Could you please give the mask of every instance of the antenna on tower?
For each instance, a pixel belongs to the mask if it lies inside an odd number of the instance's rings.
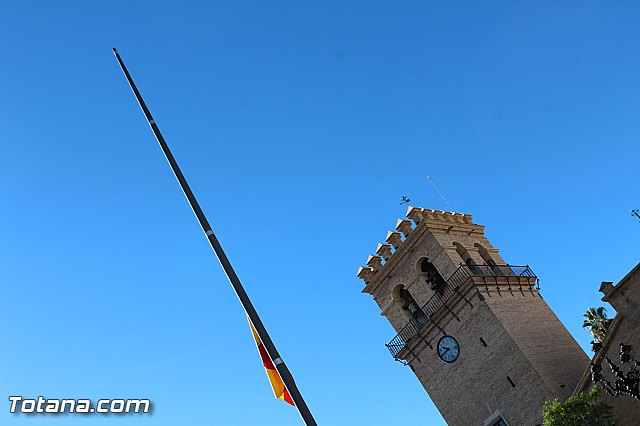
[[[640,221],[640,210],[638,209],[634,209],[631,211],[631,215],[634,216],[636,216]]]
[[[456,211],[438,188],[435,183],[430,176],[427,176],[427,179],[430,181],[434,188],[442,198],[452,211]]]

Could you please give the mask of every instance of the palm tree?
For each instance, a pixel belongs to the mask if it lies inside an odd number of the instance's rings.
[[[585,319],[582,326],[584,328],[589,328],[590,333],[596,342],[601,343],[604,339],[607,330],[612,320],[607,318],[605,307],[599,307],[595,310],[592,306],[583,315]]]

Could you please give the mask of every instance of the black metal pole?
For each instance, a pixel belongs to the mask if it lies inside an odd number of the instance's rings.
[[[184,193],[227,276],[235,292],[253,325],[265,348],[282,379],[302,418],[307,426],[318,426],[297,387],[291,374],[278,352],[225,253],[207,220],[178,165],[128,71],[116,49],[112,48],[119,64],[165,156]]]

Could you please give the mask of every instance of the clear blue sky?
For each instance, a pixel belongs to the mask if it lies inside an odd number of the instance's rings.
[[[445,423],[409,369],[394,362],[384,346],[395,334],[354,274],[406,209],[398,204],[404,194],[420,207],[447,208],[425,178],[432,175],[458,212],[471,213],[509,264],[529,264],[539,276],[545,300],[586,350],[590,338],[580,327],[582,312],[600,304],[599,282],[620,280],[637,262],[640,225],[629,213],[640,206],[638,186],[640,70],[639,5],[633,2],[387,2],[381,1],[55,2],[11,0],[0,4],[0,286],[0,400],[0,423],[23,425],[299,425],[296,410],[273,398],[242,310],[156,143],[110,49],[117,46],[320,425],[412,424],[441,425]],[[9,416],[8,395],[56,398],[150,398],[155,403],[152,416]]]

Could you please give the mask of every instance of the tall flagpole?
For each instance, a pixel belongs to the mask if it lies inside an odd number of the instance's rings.
[[[234,290],[256,331],[274,365],[279,373],[303,420],[307,426],[318,426],[298,389],[294,380],[289,370],[279,354],[269,335],[241,283],[224,251],[207,220],[178,165],[151,114],[132,79],[117,50],[113,47],[113,51],[120,66],[168,162],[200,224],[208,240],[227,276]]]

